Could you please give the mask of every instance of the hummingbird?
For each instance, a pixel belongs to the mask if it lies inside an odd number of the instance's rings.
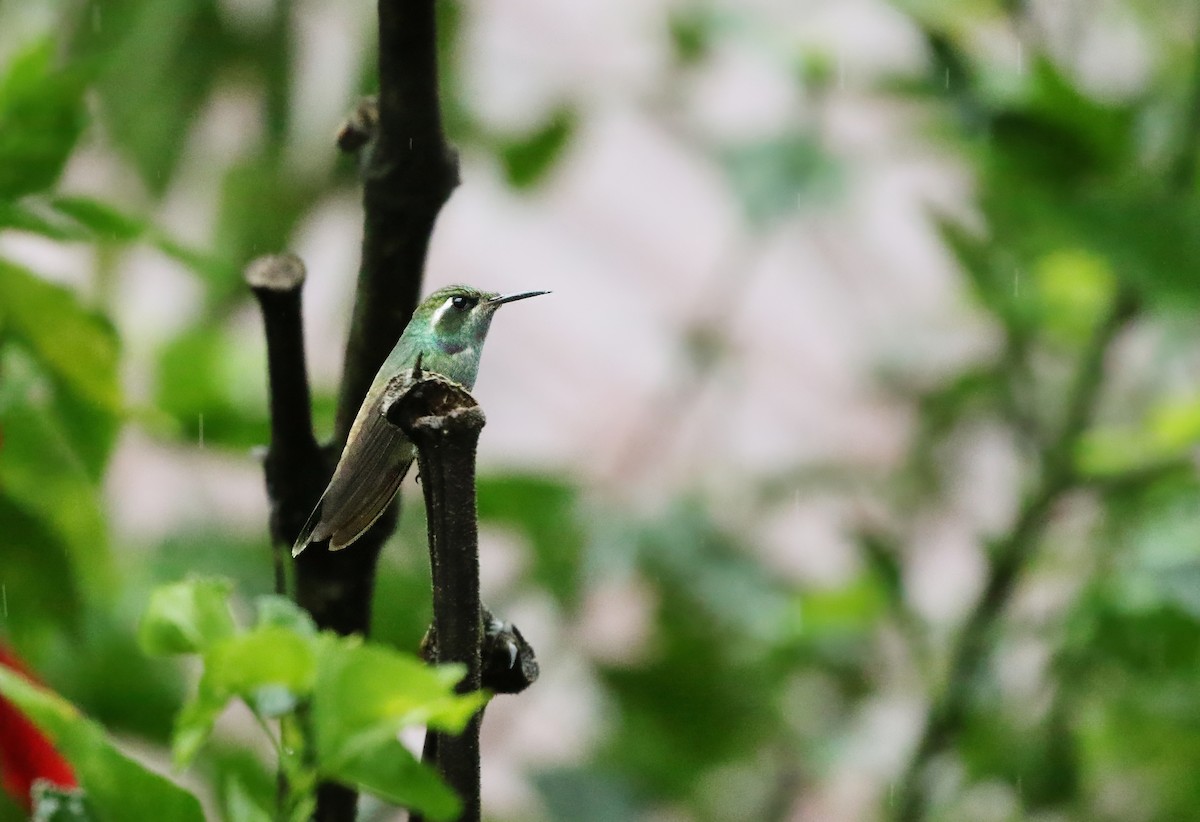
[[[388,381],[421,363],[421,368],[445,376],[471,390],[477,377],[481,350],[496,310],[505,304],[550,292],[532,291],[503,295],[454,284],[435,291],[422,301],[375,377],[359,409],[330,482],[295,542],[291,555],[298,556],[310,543],[329,540],[329,550],[339,550],[353,544],[386,510],[415,457],[415,445],[383,416],[382,400]]]

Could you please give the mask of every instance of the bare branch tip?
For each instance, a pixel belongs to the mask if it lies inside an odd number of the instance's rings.
[[[337,148],[346,153],[356,153],[373,140],[378,132],[379,112],[377,96],[363,97],[339,129],[336,136]]]
[[[306,268],[302,260],[295,254],[289,252],[278,254],[266,255],[255,259],[246,267],[244,275],[247,282],[252,289],[279,292],[293,291],[301,287],[306,279]]]
[[[384,389],[379,405],[379,412],[390,423],[399,427],[411,436],[416,431],[429,431],[451,429],[481,429],[485,422],[484,414],[474,397],[461,385],[440,374],[421,370],[421,355],[411,370],[402,372],[389,380]]]

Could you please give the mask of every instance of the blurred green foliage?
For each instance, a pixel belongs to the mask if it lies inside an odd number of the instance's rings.
[[[1167,822],[1200,818],[1200,783],[1190,766],[1200,750],[1200,490],[1191,459],[1200,440],[1200,394],[1171,377],[1196,359],[1200,245],[1192,40],[1177,35],[1185,4],[1122,4],[1163,53],[1138,91],[1098,99],[1054,49],[1031,43],[1025,69],[999,63],[973,36],[979,29],[1025,27],[1024,3],[898,3],[929,58],[924,70],[871,88],[881,104],[904,102],[927,128],[923,137],[970,172],[976,216],[929,214],[979,319],[1000,341],[993,349],[929,382],[890,374],[887,385],[916,411],[915,432],[903,467],[884,476],[855,477],[891,515],[852,534],[862,565],[838,586],[798,586],[765,567],[751,535],[719,518],[699,492],[650,517],[596,507],[570,477],[501,474],[480,478],[480,519],[523,539],[529,565],[512,596],[543,594],[565,627],[575,625],[595,588],[615,582],[645,589],[650,606],[647,648],[627,659],[585,659],[603,703],[603,734],[581,759],[533,775],[547,818],[615,822],[666,811],[701,820],[792,818],[797,799],[837,771],[869,711],[897,695],[929,701],[944,689],[955,637],[925,624],[906,585],[916,514],[942,510],[957,481],[950,456],[978,425],[1000,426],[1017,444],[1020,494],[1037,487],[1083,360],[1118,295],[1131,295],[1154,356],[1116,390],[1101,386],[1071,452],[1061,507],[1087,508],[1083,539],[1052,514],[1033,540],[1025,577],[1058,582],[1068,604],[1048,619],[1013,618],[1005,606],[989,629],[984,664],[964,686],[961,722],[936,756],[947,778],[925,808],[928,819],[971,819],[973,787],[996,786],[1017,818]],[[317,774],[348,780],[385,799],[447,814],[454,801],[396,740],[398,729],[430,720],[454,727],[469,705],[448,695],[453,680],[389,649],[413,650],[428,622],[427,571],[418,552],[387,551],[378,579],[373,646],[321,637],[285,603],[268,597],[272,574],[265,526],[250,534],[218,518],[142,546],[113,545],[102,488],[111,454],[127,426],[180,450],[206,449],[239,457],[268,437],[262,366],[244,355],[232,318],[248,298],[238,271],[253,255],[282,248],[320,205],[355,188],[348,164],[296,162],[289,71],[298,4],[279,0],[249,20],[208,0],[44,4],[53,23],[44,35],[9,43],[0,77],[0,232],[85,250],[95,269],[68,287],[0,257],[0,598],[3,636],[49,684],[45,691],[0,669],[0,692],[25,709],[63,747],[87,793],[83,810],[69,796],[43,796],[45,818],[201,819],[196,798],[119,752],[113,733],[167,748],[212,788],[225,820],[272,819],[276,789],[272,765],[212,730],[231,701],[282,727],[280,745],[297,744],[296,706],[311,698],[315,717],[314,760],[284,755],[299,817]],[[808,109],[774,133],[718,145],[684,134],[721,172],[753,237],[837,198],[858,171],[819,128],[838,68],[828,53],[786,53]],[[468,107],[459,65],[467,5],[440,2],[446,121],[456,144],[492,157],[513,189],[529,190],[548,180],[587,124],[587,101],[563,100],[524,134],[494,133]],[[134,246],[188,272],[201,289],[198,310],[152,352],[150,389],[131,397],[122,390],[123,347],[112,284],[122,253]],[[259,102],[262,127],[245,151],[199,170],[216,182],[208,239],[184,242],[157,224],[156,214],[198,160],[196,127],[222,84],[234,82]],[[736,15],[685,2],[664,21],[664,96],[709,63],[724,41],[760,37],[763,50],[780,47]],[[59,189],[62,171],[83,148],[108,151],[132,171],[130,188],[97,197]],[[1004,688],[1004,652],[1034,642],[1048,658],[1036,698]],[[755,516],[767,517],[807,486],[742,476]],[[148,653],[198,654],[203,670],[191,685],[183,667]],[[398,541],[421,543],[420,515],[408,504]],[[331,388],[317,386],[318,418],[331,418]],[[366,48],[357,74],[370,89],[374,58]],[[0,803],[0,819],[18,818],[15,806]]]
[[[237,697],[247,705],[275,744],[287,788],[279,814],[287,819],[305,819],[312,813],[316,779],[334,779],[363,788],[391,801],[422,811],[432,819],[451,819],[459,807],[455,795],[402,745],[397,737],[402,729],[418,724],[458,733],[487,697],[481,693],[457,697],[452,690],[464,672],[461,666],[432,669],[414,657],[352,639],[318,634],[310,618],[291,601],[272,595],[258,598],[256,625],[239,631],[230,609],[231,584],[221,579],[195,578],[156,589],[139,632],[144,650],[152,654],[199,653],[204,667],[195,693],[179,713],[172,736],[175,767],[186,768],[195,760],[229,701]],[[280,722],[279,739],[264,725],[268,719]],[[273,801],[260,805],[261,814],[270,814]]]
[[[204,820],[198,800],[192,795],[123,754],[108,739],[100,726],[80,715],[73,706],[55,695],[29,683],[19,675],[6,668],[0,668],[0,694],[17,706],[41,728],[68,760],[85,790],[88,804],[99,820],[145,820],[165,818],[187,822]]]

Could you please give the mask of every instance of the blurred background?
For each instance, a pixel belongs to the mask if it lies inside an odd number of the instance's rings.
[[[445,111],[464,179],[437,223],[424,290],[459,281],[492,290],[552,289],[554,294],[500,312],[475,391],[486,412],[479,496],[484,602],[518,625],[537,651],[543,678],[525,694],[495,700],[483,723],[483,804],[491,820],[1040,820],[1200,820],[1200,495],[1192,454],[1200,438],[1200,198],[1194,173],[1200,129],[1200,9],[1184,0],[574,0],[440,0]],[[246,599],[272,588],[266,497],[255,449],[268,441],[262,325],[240,271],[256,255],[292,249],[304,258],[307,347],[321,437],[329,434],[358,261],[362,217],[353,163],[332,145],[341,120],[374,84],[375,5],[313,0],[0,1],[0,635],[42,678],[112,730],[127,751],[166,769],[165,742],[195,670],[144,656],[133,637],[151,588],[194,572],[231,576]],[[430,618],[423,517],[410,479],[400,531],[383,553],[373,638],[412,651]],[[247,713],[231,710],[185,782],[201,794],[212,818],[227,818],[231,779],[271,794],[270,747]],[[366,798],[367,819],[402,817]]]

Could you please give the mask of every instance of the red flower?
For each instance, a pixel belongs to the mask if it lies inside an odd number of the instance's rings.
[[[13,705],[0,696],[0,787],[27,810],[32,810],[31,790],[35,780],[44,779],[60,787],[67,788],[77,787],[77,782],[71,768],[46,737]],[[0,645],[0,664],[20,673],[31,681],[38,681],[9,650]]]

